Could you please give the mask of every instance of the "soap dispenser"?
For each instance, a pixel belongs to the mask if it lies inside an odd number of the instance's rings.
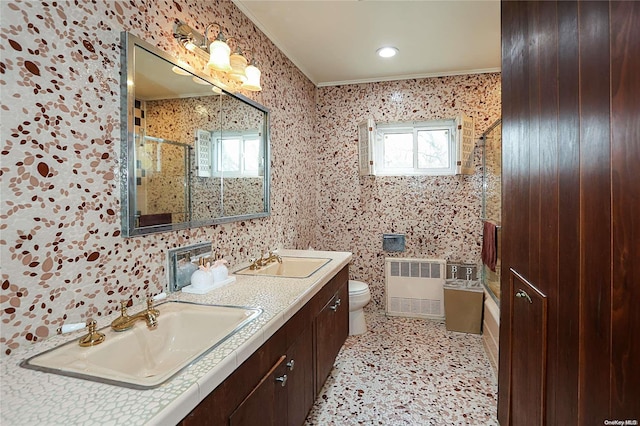
[[[204,258],[199,258],[199,267],[191,276],[191,286],[195,289],[204,289],[210,287],[213,283],[213,275],[211,272],[209,262],[205,266]]]
[[[213,282],[217,284],[228,280],[228,270],[227,266],[228,262],[224,259],[222,257],[220,254],[216,254],[216,259],[213,265],[211,270],[213,275]]]

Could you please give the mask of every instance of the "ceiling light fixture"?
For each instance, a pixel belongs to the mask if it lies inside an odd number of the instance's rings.
[[[253,91],[258,91],[262,90],[260,83],[261,72],[257,67],[255,59],[248,60],[248,53],[253,53],[242,48],[240,40],[232,37],[227,39],[222,32],[221,26],[216,23],[207,24],[203,36],[181,20],[176,20],[174,27],[174,36],[184,48],[195,54],[207,62],[205,68],[210,73],[223,73],[230,81],[239,83],[242,89]],[[209,38],[210,33],[216,37],[212,42]]]
[[[382,47],[377,50],[378,57],[379,56],[383,58],[389,58],[395,56],[398,52],[399,50],[395,47],[388,46],[386,47]]]

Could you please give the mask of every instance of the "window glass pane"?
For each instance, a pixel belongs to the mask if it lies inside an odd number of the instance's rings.
[[[226,172],[240,172],[240,161],[241,139],[223,139],[221,145],[221,150],[219,160],[219,170]]]
[[[388,169],[395,168],[413,168],[413,133],[385,133],[383,139],[383,150],[384,156],[383,160],[384,164],[383,167]]]
[[[259,168],[259,139],[246,139],[244,147],[244,168],[246,172],[257,172]]]
[[[421,130],[417,131],[418,141],[417,164],[419,168],[447,168],[450,166],[449,143],[449,130],[444,129],[438,130]]]

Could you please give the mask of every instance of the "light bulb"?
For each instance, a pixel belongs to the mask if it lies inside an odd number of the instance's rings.
[[[381,57],[384,58],[389,58],[394,56],[398,53],[398,49],[394,47],[382,47],[377,50],[377,54]]]
[[[230,48],[225,41],[218,40],[214,40],[210,45],[209,49],[210,55],[209,61],[207,65],[208,67],[218,71],[226,72],[230,72],[232,69],[230,63]]]
[[[244,83],[247,79],[246,74],[246,70],[248,63],[247,59],[241,54],[237,53],[230,56],[230,63],[232,70],[229,76],[235,80],[240,81]]]
[[[252,91],[261,91],[262,89],[260,83],[261,72],[255,65],[251,64],[251,65],[247,66],[245,71],[247,79],[247,81],[242,84],[241,88]]]

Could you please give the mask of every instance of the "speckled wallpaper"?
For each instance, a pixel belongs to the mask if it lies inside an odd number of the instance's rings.
[[[380,308],[384,308],[384,258],[389,256],[431,258],[468,263],[480,263],[481,241],[481,152],[478,141],[483,132],[500,117],[500,102],[501,90],[499,74],[479,74],[318,88],[317,108],[318,158],[318,175],[316,204],[318,211],[316,237],[318,248],[325,250],[346,250],[354,253],[350,276],[369,283],[373,300]],[[357,123],[372,117],[378,123],[454,118],[460,111],[475,118],[476,160],[476,173],[470,176],[374,177],[360,177],[358,171],[358,146]],[[406,251],[402,253],[389,253],[382,250],[383,233],[404,233],[406,237]]]
[[[347,250],[355,253],[351,276],[371,283],[375,303],[382,304],[382,232],[407,233],[407,256],[426,256],[477,263],[480,251],[480,176],[418,177],[358,177],[356,123],[370,117],[380,122],[452,117],[460,110],[476,118],[476,137],[500,115],[499,75],[491,74],[317,88],[228,0],[93,1],[34,3],[0,0],[0,86],[2,91],[0,189],[0,259],[2,279],[0,298],[0,344],[3,357],[25,344],[50,336],[63,322],[80,322],[92,316],[102,326],[100,318],[116,309],[121,299],[135,298],[137,304],[148,293],[158,293],[166,284],[166,252],[171,248],[212,240],[233,265],[274,247]],[[262,93],[243,93],[271,110],[271,214],[268,218],[125,239],[121,235],[119,171],[120,143],[120,32],[126,30],[195,67],[205,65],[178,45],[172,37],[172,23],[177,17],[201,31],[208,22],[220,22],[225,33],[248,40],[262,69]]]
[[[62,322],[79,322],[93,316],[100,324],[100,317],[116,309],[120,299],[135,297],[137,303],[147,293],[158,293],[166,283],[166,253],[169,248],[213,240],[233,266],[271,247],[307,248],[314,238],[314,195],[301,177],[314,176],[315,86],[229,1],[196,0],[39,2],[0,1],[0,86],[2,91],[1,132],[2,155],[1,176],[0,245],[2,283],[0,298],[1,319],[0,344],[3,356],[24,344],[50,336]],[[226,34],[246,39],[262,67],[262,93],[242,93],[271,109],[272,216],[268,218],[125,239],[120,234],[120,193],[118,179],[120,149],[120,32],[126,30],[193,66],[203,66],[195,56],[182,49],[172,37],[172,23],[177,17],[201,31],[208,22],[220,22]]]

